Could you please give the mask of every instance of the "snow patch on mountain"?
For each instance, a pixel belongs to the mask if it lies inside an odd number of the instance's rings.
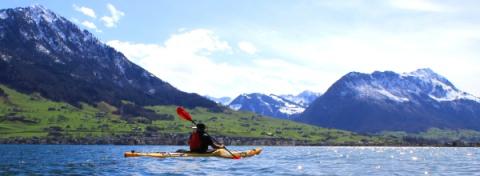
[[[425,90],[428,92],[428,96],[433,99],[437,101],[446,101],[465,100],[469,100],[473,101],[480,102],[480,98],[474,96],[463,91],[459,90],[444,77],[435,73],[431,69],[425,68],[427,69],[419,69],[413,72],[400,74],[403,77],[407,77],[409,76],[417,78],[420,81],[427,85],[432,85],[429,90]]]
[[[86,30],[81,30],[72,23],[63,17],[60,16],[40,5],[35,5],[27,7],[20,7],[13,9],[15,11],[7,11],[12,9],[7,9],[0,11],[3,20],[10,18],[15,18],[23,19],[29,27],[23,27],[19,30],[25,40],[31,40],[40,41],[45,43],[43,46],[48,49],[52,53],[61,53],[76,54],[75,51],[79,51],[79,52],[87,55],[92,53],[85,53],[85,51],[90,50],[92,46],[106,48],[106,45],[102,43]],[[84,43],[86,42],[90,43],[87,45],[77,45],[80,43]],[[9,15],[10,12],[15,15]],[[0,26],[0,34],[1,30],[2,26]],[[16,13],[21,12],[20,15]],[[10,19],[15,20],[17,19]]]
[[[285,99],[301,105],[305,107],[307,107],[317,98],[322,94],[306,90],[297,95],[293,95],[289,94],[290,95],[281,95],[280,97],[284,98]]]
[[[41,5],[33,5],[29,7],[26,7],[33,10],[28,11],[27,15],[28,14],[38,25],[42,20],[44,20],[49,23],[51,23],[56,20],[60,19],[56,14],[47,9]]]
[[[429,94],[429,97],[435,100],[440,102],[443,101],[447,101],[464,100],[470,100],[475,101],[480,103],[480,98],[474,96],[465,92],[457,91],[448,91],[445,96],[441,97],[437,97],[433,95]]]
[[[126,70],[123,65],[122,62],[122,60],[118,58],[117,57],[114,61],[115,65],[122,74],[125,74],[125,70]],[[148,73],[144,72],[144,75]],[[146,75],[145,77],[147,77]]]
[[[346,96],[351,94],[358,97],[363,98],[367,97],[378,100],[389,100],[400,103],[405,103],[417,99],[414,97],[422,96],[426,96],[436,101],[472,100],[480,103],[480,99],[465,92],[459,90],[444,77],[434,72],[430,69],[426,68],[427,69],[419,69],[412,72],[398,74],[390,71],[382,72],[377,71],[371,74],[366,74],[354,72],[347,74],[345,77],[350,80],[344,84],[351,89],[348,90],[355,90],[354,92],[340,91],[340,96]]]
[[[423,69],[418,69],[414,71],[410,72],[402,73],[399,75],[404,77],[406,76],[410,76],[417,77],[423,79],[438,79],[444,81],[448,80],[447,79],[440,75],[439,75],[429,68],[421,68]]]
[[[36,49],[41,52],[46,54],[50,54],[50,51],[41,44],[36,43],[38,44],[36,44]]]
[[[164,105],[180,105],[191,108],[196,107],[202,107],[218,109],[218,105],[206,99],[195,94],[189,94],[177,89],[166,82],[154,77],[142,68],[132,63],[121,53],[99,41],[95,36],[86,30],[81,29],[73,23],[40,5],[12,8],[0,10],[1,17],[0,24],[0,43],[2,47],[0,53],[0,62],[9,64],[0,69],[1,74],[19,73],[12,77],[3,77],[12,88],[45,93],[47,97],[64,101],[71,103],[78,102],[93,103],[97,101],[109,101],[108,103],[118,104],[124,99],[135,103],[140,106],[159,104]],[[32,77],[28,75],[41,74],[49,78],[60,78],[42,80],[42,77]],[[11,62],[10,54],[16,62]]]
[[[305,109],[302,105],[295,103],[285,99],[280,96],[274,95],[275,94],[270,94],[270,97],[284,105],[279,108],[279,111],[285,114],[291,115],[296,114],[302,113]]]
[[[0,52],[0,57],[3,61],[8,62],[10,61],[12,57],[3,53]]]
[[[368,97],[380,100],[387,99],[397,102],[401,102],[400,103],[409,101],[410,100],[406,97],[395,95],[389,91],[381,87],[374,86],[366,84],[362,85],[361,85],[353,87],[357,92],[358,96],[363,97]]]
[[[242,108],[242,105],[240,104],[231,104],[228,106],[232,109],[237,111]]]
[[[283,99],[278,96],[277,96],[273,94],[268,95],[273,99],[280,102],[285,100],[283,100]]]
[[[324,95],[318,99],[302,113],[298,119],[306,123],[332,128],[336,128],[358,132],[401,131],[410,131],[414,132],[423,131],[430,128],[471,129],[480,130],[480,99],[458,89],[447,79],[429,69],[419,69],[412,72],[399,74],[391,71],[376,71],[370,74],[354,72],[347,74],[333,84]]]
[[[285,114],[291,115],[298,114],[302,113],[305,109],[304,107],[301,107],[297,105],[291,104],[286,104],[282,107],[280,107],[279,111]]]
[[[454,87],[448,85],[438,80],[432,80],[432,82],[434,86],[434,88],[429,95],[432,99],[434,99],[438,101],[451,101],[464,99],[465,100],[470,100],[478,102],[480,102],[480,98],[474,96],[465,92],[459,90]],[[436,95],[434,91],[435,91],[436,88],[440,88],[443,92],[443,96],[441,95]]]
[[[8,14],[4,11],[0,11],[0,19],[4,20],[8,18]]]
[[[380,92],[379,93],[395,101],[402,102],[408,102],[409,100],[408,98],[404,97],[402,97],[394,95],[388,91],[384,89],[380,89],[376,91]]]
[[[272,94],[269,95],[257,93],[250,94],[242,94],[237,97],[230,103],[229,107],[235,110],[250,111],[258,114],[275,117],[282,118],[292,118],[297,115],[301,113],[305,110],[305,107],[301,105],[286,99],[281,96],[276,95]]]

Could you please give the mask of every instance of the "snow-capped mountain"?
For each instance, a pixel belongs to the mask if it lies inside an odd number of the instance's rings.
[[[213,101],[217,103],[218,104],[225,105],[223,106],[228,106],[232,100],[230,97],[222,97],[218,98],[206,95],[206,96],[203,97],[209,98],[208,99]]]
[[[305,107],[301,105],[283,98],[279,96],[272,94],[268,95],[257,93],[250,94],[242,94],[237,97],[230,103],[229,107],[235,110],[248,111],[267,116],[282,118],[290,119],[294,119],[297,115],[305,110]]]
[[[213,102],[196,94],[189,94],[179,90],[128,60],[123,54],[102,43],[88,31],[79,29],[75,24],[47,9],[39,5],[34,6],[0,10],[0,83],[25,93],[37,92],[47,98],[59,101],[64,101],[75,104],[82,102],[93,104],[97,102],[104,101],[116,106],[121,105],[124,100],[130,101],[137,105],[180,105],[188,107],[194,107],[198,106],[210,108],[219,107]]]
[[[432,127],[458,129],[460,128],[480,130],[480,99],[458,89],[444,77],[435,73],[430,69],[420,69],[413,72],[399,74],[389,71],[368,74],[352,72],[344,76],[335,83],[302,114],[300,119],[305,122],[326,127],[337,128],[361,132],[376,132],[384,130],[415,131],[421,131]]]
[[[316,99],[322,94],[311,91],[306,90],[297,95],[290,95],[292,94],[286,95],[280,95],[281,97],[285,99],[296,103],[301,105],[305,107],[307,107]]]

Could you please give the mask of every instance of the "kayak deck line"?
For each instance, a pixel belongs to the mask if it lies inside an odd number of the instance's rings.
[[[124,153],[124,157],[155,157],[159,158],[178,157],[214,157],[229,158],[233,158],[233,157],[229,152],[224,149],[218,149],[210,153],[202,153],[180,152],[151,152],[145,153],[132,151]],[[257,149],[253,149],[244,151],[232,151],[233,155],[237,157],[249,157],[257,155],[261,153],[263,149],[259,148],[255,148]]]

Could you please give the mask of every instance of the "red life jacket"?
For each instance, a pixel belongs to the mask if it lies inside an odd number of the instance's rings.
[[[201,146],[201,141],[200,134],[196,132],[193,132],[188,142],[188,143],[190,147],[190,151],[193,151],[200,148]]]

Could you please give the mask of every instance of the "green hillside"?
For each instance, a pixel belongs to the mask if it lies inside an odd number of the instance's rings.
[[[79,108],[62,102],[57,102],[46,99],[36,93],[29,95],[23,94],[0,84],[0,138],[21,137],[25,138],[64,135],[75,137],[90,137],[111,136],[119,134],[170,133],[178,133],[185,134],[191,131],[191,123],[178,118],[175,112],[176,106],[150,106],[144,108],[155,111],[155,119],[139,116],[125,118],[118,115],[118,108],[103,102],[92,105],[82,103]],[[188,109],[195,121],[207,123],[211,134],[215,136],[247,137],[256,138],[282,138],[308,141],[312,143],[345,144],[358,144],[362,143],[377,144],[382,144],[386,142],[383,138],[364,136],[345,131],[321,128],[309,125],[260,116],[252,113],[227,110],[221,113],[211,112],[204,108]],[[130,104],[125,100],[124,104]]]

